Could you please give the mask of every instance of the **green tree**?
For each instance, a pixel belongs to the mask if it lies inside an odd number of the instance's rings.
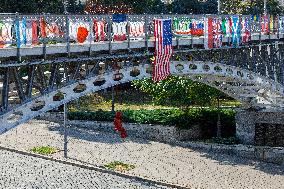
[[[218,12],[218,5],[217,0],[209,0],[205,1],[202,5],[202,13],[205,14],[217,14]]]
[[[221,92],[216,89],[201,83],[195,82],[184,77],[170,76],[165,80],[155,83],[150,79],[139,80],[133,82],[133,86],[138,89],[152,96],[155,103],[163,105],[170,105],[177,106],[183,108],[187,108],[192,105],[198,105],[202,106],[211,105],[213,101],[217,97],[222,94]]]
[[[201,3],[197,0],[189,0],[191,1],[185,0],[177,0],[172,3],[173,11],[173,13],[182,14],[197,14],[202,12],[202,7]]]
[[[252,0],[248,1],[238,0],[221,0],[221,10],[223,14],[263,14],[264,12],[264,1],[262,0]],[[283,13],[283,9],[280,5],[278,0],[267,0],[267,13],[275,15]]]
[[[50,13],[62,13],[63,11],[63,5],[61,0],[1,0],[0,3],[0,11],[3,13],[13,13],[18,12],[23,14],[28,13],[43,13],[41,12]]]
[[[150,14],[165,13],[167,12],[167,6],[160,0],[142,0],[144,1],[138,0],[102,0],[96,2],[106,6],[118,6],[122,4],[131,6],[132,7],[135,14],[141,14],[146,13]]]

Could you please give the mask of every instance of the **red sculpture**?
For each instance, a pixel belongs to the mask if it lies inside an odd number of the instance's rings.
[[[116,114],[114,120],[114,130],[120,133],[121,138],[123,139],[127,137],[127,135],[126,131],[124,127],[122,127],[122,112],[116,112]]]

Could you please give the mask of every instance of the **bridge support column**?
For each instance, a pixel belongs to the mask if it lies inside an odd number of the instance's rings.
[[[263,146],[284,146],[284,111],[256,111],[242,110],[238,110],[236,116],[236,136],[240,141],[241,143],[245,144]]]

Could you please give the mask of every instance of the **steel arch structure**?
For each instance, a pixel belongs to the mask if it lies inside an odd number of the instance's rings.
[[[186,15],[128,15],[126,26],[130,27],[133,23],[142,25],[144,30],[143,36],[133,36],[130,30],[126,30],[125,39],[121,41],[115,40],[115,33],[111,25],[113,21],[110,16],[86,15],[20,15],[6,16],[0,15],[0,23],[2,19],[16,24],[24,20],[31,21],[44,19],[60,26],[62,32],[55,36],[40,34],[37,45],[21,44],[22,38],[11,38],[11,43],[1,46],[1,37],[0,41],[0,134],[47,111],[90,93],[123,83],[145,78],[150,78],[152,69],[151,62],[154,53],[153,27],[150,21],[154,18],[180,18],[187,17],[204,23],[208,16]],[[189,35],[185,37],[174,36],[173,41],[174,54],[172,58],[171,71],[172,75],[184,76],[196,81],[207,84],[220,90],[232,97],[241,101],[244,106],[255,108],[259,107],[281,111],[283,107],[284,86],[284,27],[274,28],[268,32],[261,29],[261,21],[253,22],[254,26],[251,31],[250,41],[239,46],[232,45],[232,36],[226,35],[222,38],[223,46],[211,49],[203,48],[206,39],[205,35],[199,36]],[[70,24],[75,22],[88,23],[91,31],[97,20],[104,20],[106,32],[103,41],[101,37],[91,35],[85,43],[79,43],[71,39]],[[223,18],[227,15],[219,15],[214,17]],[[245,18],[250,16],[241,16]]]
[[[284,86],[274,81],[245,69],[241,69],[237,67],[220,63],[193,61],[174,61],[171,66],[171,73],[174,75],[183,76],[187,76],[191,79],[201,82],[214,87],[250,106],[272,107],[276,108],[283,107]],[[150,78],[151,74],[149,71],[149,64],[139,65],[128,66],[124,69],[106,72],[88,77],[71,83],[56,90],[50,91],[40,96],[20,105],[5,113],[1,117],[0,132],[2,133],[43,113],[53,109],[63,104],[79,98],[88,94],[94,92],[124,83],[139,79]],[[65,94],[63,99],[56,99],[58,92]],[[80,86],[84,86],[81,88],[77,88]]]

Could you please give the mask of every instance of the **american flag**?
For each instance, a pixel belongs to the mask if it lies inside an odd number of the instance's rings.
[[[155,19],[154,22],[154,27],[155,47],[155,57],[153,75],[153,81],[156,82],[168,78],[166,77],[170,75],[170,59],[173,53],[172,40],[172,23],[171,19]]]

